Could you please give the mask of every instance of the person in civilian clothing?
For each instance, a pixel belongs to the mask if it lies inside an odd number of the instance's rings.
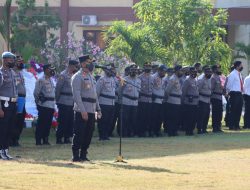
[[[250,129],[250,74],[245,78],[244,83],[244,95],[245,107],[244,122],[244,128],[246,129]]]

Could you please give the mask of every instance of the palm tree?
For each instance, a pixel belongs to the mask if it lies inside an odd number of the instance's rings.
[[[6,0],[6,2],[3,8],[2,16],[2,20],[0,20],[0,32],[5,40],[6,40],[7,44],[7,48],[9,52],[10,46],[10,28],[11,12],[11,8],[12,0]]]

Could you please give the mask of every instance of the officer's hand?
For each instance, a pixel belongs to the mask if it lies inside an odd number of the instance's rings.
[[[0,118],[3,118],[4,116],[4,112],[1,108],[0,110]]]
[[[88,113],[86,112],[81,112],[81,113],[83,120],[87,121],[88,119]]]
[[[100,119],[102,118],[102,114],[101,111],[98,111],[97,114],[97,118]]]

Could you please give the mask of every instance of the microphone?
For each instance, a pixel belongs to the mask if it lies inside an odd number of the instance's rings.
[[[105,69],[110,70],[111,68],[111,66],[106,66],[95,64],[95,68]]]

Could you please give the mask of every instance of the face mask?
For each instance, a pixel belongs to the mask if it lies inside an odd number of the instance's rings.
[[[24,69],[24,64],[23,63],[19,63],[18,65],[17,63],[17,68],[20,70]]]
[[[48,73],[50,73],[50,76],[55,76],[55,72],[56,71],[52,70]]]
[[[184,75],[181,73],[179,73],[177,74],[178,78],[180,78]]]
[[[216,75],[221,75],[223,73],[220,71],[215,72],[218,74]]]
[[[15,66],[15,62],[9,62],[7,63],[9,68],[13,68]]]
[[[144,69],[145,74],[146,73],[150,73],[151,71],[151,69]]]
[[[136,76],[136,72],[130,72],[130,76],[133,77],[135,77]]]
[[[88,64],[87,63],[86,67],[91,73],[94,69],[94,66],[93,62]]]
[[[208,79],[210,79],[212,75],[213,74],[207,74],[204,76]]]
[[[197,77],[197,73],[189,75],[193,78],[196,78]]]
[[[242,67],[239,69],[240,73],[243,69],[243,67]]]
[[[160,78],[164,78],[165,76],[165,74],[160,74],[159,76]]]

